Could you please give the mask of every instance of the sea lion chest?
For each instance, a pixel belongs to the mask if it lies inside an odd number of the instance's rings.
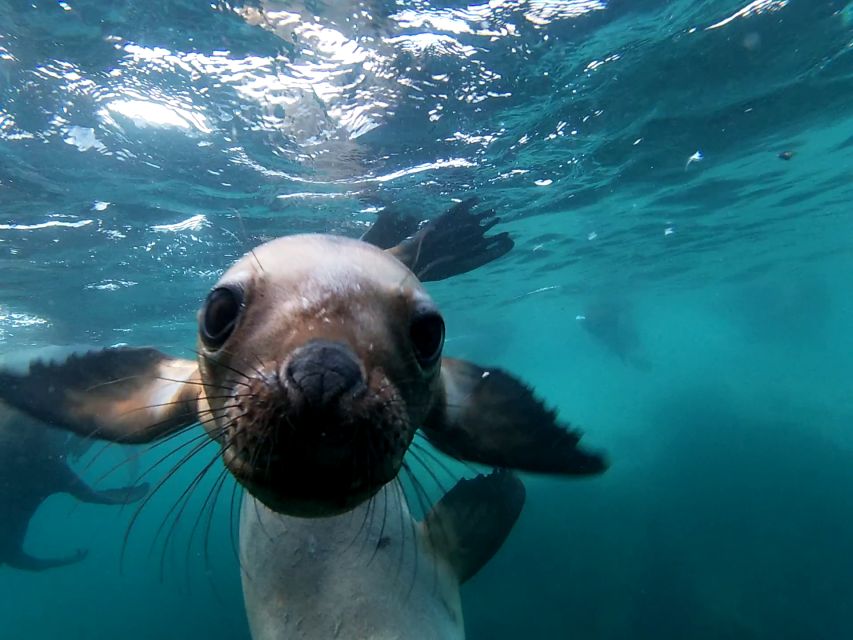
[[[433,552],[421,524],[413,520],[397,489],[389,485],[371,501],[344,515],[326,518],[297,518],[276,514],[248,495],[243,501],[240,529],[240,541],[244,597],[253,640],[464,640],[464,627],[458,581],[444,558]]]

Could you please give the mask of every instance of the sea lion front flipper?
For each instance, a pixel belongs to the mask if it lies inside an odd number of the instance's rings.
[[[443,358],[441,374],[445,398],[435,406],[421,429],[434,446],[451,456],[473,462],[531,472],[570,475],[591,475],[603,472],[607,465],[603,455],[582,449],[579,445],[581,433],[557,423],[556,412],[546,407],[527,385],[501,369],[485,369],[466,361]]]
[[[455,571],[461,584],[474,575],[490,560],[503,544],[518,518],[524,505],[526,493],[522,483],[512,472],[497,470],[488,475],[480,475],[472,479],[462,479],[434,506],[424,521],[428,539],[434,550],[446,558]]]
[[[455,205],[438,217],[425,225],[416,233],[388,251],[409,268],[423,282],[440,280],[467,272],[503,256],[513,248],[514,242],[506,232],[487,237],[485,233],[500,221],[491,209],[477,213],[471,212],[477,200],[472,198]]]
[[[126,443],[150,442],[196,422],[199,400],[203,388],[195,362],[170,357],[154,349],[121,347],[72,355],[60,363],[34,361],[26,373],[0,369],[0,399],[39,420],[86,436]]]

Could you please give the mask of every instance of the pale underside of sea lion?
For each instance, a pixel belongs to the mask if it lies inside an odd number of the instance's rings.
[[[304,519],[275,513],[249,495],[244,499],[240,527],[240,550],[246,611],[254,640],[323,640],[336,638],[356,640],[461,640],[466,636],[459,587],[496,553],[518,517],[524,502],[524,485],[508,472],[462,480],[441,499],[422,523],[412,519],[398,482],[387,485],[370,503],[362,504],[349,513],[326,518]]]
[[[473,224],[443,225],[441,218],[387,252],[360,240],[320,235],[282,237],[257,247],[225,272],[199,311],[198,357],[196,361],[172,357],[150,348],[104,349],[50,363],[34,362],[26,373],[0,370],[0,398],[39,419],[84,435],[120,442],[151,442],[200,423],[220,447],[223,463],[248,492],[241,530],[247,607],[256,638],[327,638],[314,622],[303,628],[290,625],[290,610],[303,618],[331,612],[346,603],[323,596],[329,587],[322,569],[335,568],[336,584],[355,594],[371,590],[370,611],[401,610],[401,617],[373,627],[378,635],[338,635],[342,638],[392,638],[420,618],[424,620],[423,635],[403,638],[458,638],[462,632],[457,586],[496,552],[521,509],[517,485],[498,483],[503,492],[452,491],[436,508],[450,513],[424,533],[404,534],[413,522],[402,501],[388,497],[416,433],[452,457],[490,466],[569,476],[595,476],[607,467],[602,455],[580,448],[580,433],[563,425],[526,385],[504,371],[443,357],[445,321],[415,274],[437,279],[474,268],[507,248],[483,236],[482,216],[469,216]],[[415,572],[412,582],[426,607],[443,606],[447,615],[419,612],[396,601],[385,601],[377,589],[392,569],[383,547],[421,549],[412,557],[431,558],[440,597],[426,598],[424,576]],[[404,523],[388,541],[375,541],[377,566],[354,575],[343,560],[350,557],[338,539],[359,533],[341,524],[353,509],[376,509],[377,503]],[[469,531],[480,519],[456,513],[489,508],[511,514]],[[287,562],[321,547],[327,551],[295,567],[289,578]],[[264,525],[288,534],[269,542]],[[471,548],[489,552],[472,562]],[[275,602],[301,602],[287,611]],[[383,537],[371,523],[367,535]],[[355,613],[341,622],[355,624]],[[399,572],[413,571],[404,561]],[[448,539],[435,542],[442,530]]]

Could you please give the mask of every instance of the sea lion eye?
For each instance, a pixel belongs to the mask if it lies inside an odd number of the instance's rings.
[[[233,331],[242,308],[243,302],[242,291],[232,287],[222,286],[215,289],[208,295],[200,319],[200,334],[203,342],[208,348],[217,349],[225,343]]]
[[[419,313],[411,320],[410,331],[410,337],[414,351],[419,363],[422,368],[429,368],[435,365],[441,356],[445,333],[445,326],[441,314],[431,310]]]

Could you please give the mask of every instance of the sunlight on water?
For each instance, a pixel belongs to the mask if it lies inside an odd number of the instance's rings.
[[[187,110],[142,100],[119,100],[108,103],[106,109],[99,112],[107,123],[114,122],[110,114],[113,113],[122,115],[130,119],[139,126],[172,127],[183,129],[195,128],[199,131],[205,133],[210,132],[204,118]]]
[[[705,28],[709,30],[722,27],[739,18],[744,18],[759,14],[768,11],[777,11],[783,8],[788,4],[788,0],[757,0],[747,5],[730,16]]]

